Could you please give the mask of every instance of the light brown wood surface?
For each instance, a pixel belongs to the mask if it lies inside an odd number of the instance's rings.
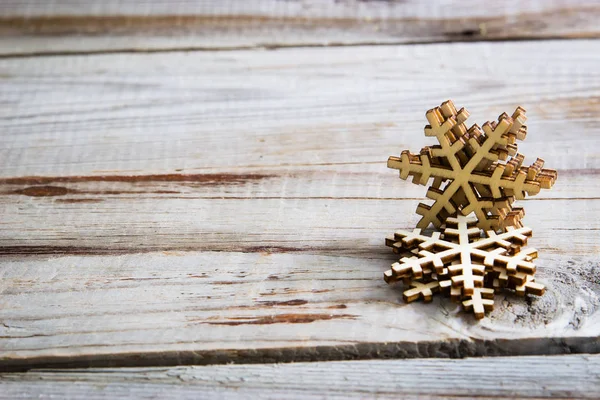
[[[599,327],[598,240],[600,205],[598,201],[600,81],[596,40],[449,44],[377,47],[299,48],[272,51],[188,52],[7,58],[0,61],[0,222],[0,364],[6,369],[36,366],[111,366],[374,358],[597,352]],[[541,299],[502,297],[488,319],[479,323],[442,298],[431,305],[401,303],[401,286],[387,287],[381,276],[395,258],[384,245],[384,237],[395,230],[415,227],[418,218],[413,209],[424,196],[424,188],[404,182],[386,167],[387,156],[430,143],[423,135],[424,111],[448,97],[470,109],[474,120],[487,120],[520,103],[528,109],[529,135],[519,150],[545,158],[547,167],[560,170],[556,187],[520,204],[527,208],[524,222],[534,230],[530,244],[540,251],[537,277],[549,290]]]
[[[365,1],[357,0],[301,0],[297,1],[257,0],[232,1],[212,0],[196,1],[170,0],[112,0],[99,2],[86,0],[14,0],[0,2],[0,53],[7,55],[117,52],[122,51],[144,51],[258,48],[370,44],[391,44],[464,41],[569,38],[597,38],[599,33],[600,6],[596,0],[518,1],[453,0],[435,3],[412,0]]]

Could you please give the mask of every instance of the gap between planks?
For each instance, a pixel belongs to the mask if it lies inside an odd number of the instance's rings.
[[[145,368],[128,368],[69,370],[33,370],[26,373],[0,373],[0,399],[33,398],[52,396],[67,398],[84,397],[88,399],[137,397],[176,399],[197,399],[200,392],[205,397],[232,398],[356,398],[375,397],[379,399],[416,398],[454,398],[458,397],[506,399],[513,398],[587,398],[596,399],[600,397],[600,355],[567,355],[558,356],[505,357],[455,360],[437,359],[386,360],[281,364],[192,366]]]
[[[581,40],[600,39],[600,33],[596,35],[583,35],[576,37],[568,37],[558,35],[535,36],[508,38],[489,38],[477,40],[469,39],[460,39],[429,41],[391,41],[383,43],[377,42],[368,42],[346,43],[337,42],[323,43],[256,44],[251,45],[222,47],[198,46],[163,47],[151,48],[131,48],[125,47],[113,49],[79,50],[71,50],[65,49],[57,51],[47,50],[12,52],[3,53],[2,46],[4,42],[0,38],[0,59],[22,59],[42,57],[55,57],[109,55],[124,54],[184,53],[203,52],[227,52],[256,50],[257,51],[273,51],[289,49],[297,49],[355,47],[385,47],[464,43],[486,42],[490,43],[503,42],[535,42],[561,40],[576,41]],[[49,47],[54,47],[50,40]]]
[[[40,369],[115,368],[173,367],[183,365],[195,365],[200,366],[234,364],[240,365],[249,364],[318,362],[370,360],[401,360],[436,358],[441,359],[485,358],[492,363],[495,357],[551,356],[600,353],[600,346],[595,337],[559,337],[545,338],[544,337],[528,339],[482,340],[477,339],[461,340],[447,340],[443,342],[410,342],[372,343],[366,342],[347,345],[240,349],[172,351],[155,352],[151,351],[138,352],[86,354],[59,356],[35,357],[20,360],[4,357],[0,359],[0,373],[12,373]]]

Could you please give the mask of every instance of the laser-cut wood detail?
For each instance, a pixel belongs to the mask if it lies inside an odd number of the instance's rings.
[[[459,215],[447,218],[442,239],[439,232],[435,233],[430,237],[421,234],[419,228],[409,232],[399,231],[386,240],[387,245],[393,248],[395,252],[411,252],[416,255],[412,257],[404,257],[392,265],[390,270],[384,272],[384,279],[389,283],[402,279],[409,288],[404,291],[403,299],[409,303],[422,297],[426,302],[431,301],[434,292],[441,291],[449,294],[454,301],[460,301],[465,309],[473,312],[477,319],[483,318],[485,311],[492,311],[494,290],[509,288],[521,295],[529,294],[542,295],[546,289],[534,280],[535,266],[532,261],[537,257],[537,250],[530,248],[523,249],[532,233],[531,229],[526,227],[516,228],[508,227],[507,231],[499,234],[489,230],[482,238],[482,232],[477,226],[477,218]]]
[[[437,107],[426,112],[426,117],[429,123],[425,128],[425,136],[435,136],[439,144],[423,148],[418,155],[406,150],[399,157],[391,156],[388,160],[387,167],[399,170],[401,180],[413,176],[413,183],[427,185],[432,177],[432,183],[425,196],[434,201],[432,205],[420,203],[415,211],[422,216],[416,227],[427,228],[431,223],[437,228],[443,225],[447,217],[457,212],[463,215],[475,214],[478,220],[478,226],[486,230],[505,229],[510,226],[522,227],[521,220],[524,215],[523,208],[513,207],[514,201],[552,187],[557,177],[557,171],[543,168],[544,161],[538,158],[530,167],[522,166],[524,156],[518,153],[516,141],[525,139],[527,132],[525,110],[519,106],[511,116],[504,113],[495,122],[486,122],[481,129],[477,124],[467,129],[465,123],[470,114],[463,107],[459,111],[450,100]]]

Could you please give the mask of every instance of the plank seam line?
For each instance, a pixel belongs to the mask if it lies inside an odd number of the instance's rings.
[[[258,50],[257,51],[314,48],[368,47],[404,46],[446,44],[463,43],[483,43],[516,42],[561,41],[600,40],[600,34],[592,34],[583,36],[571,37],[562,35],[546,36],[516,37],[480,39],[467,39],[420,41],[374,42],[340,43],[288,44],[262,44],[243,46],[215,47],[197,46],[190,46],[167,48],[140,49],[134,48],[106,49],[83,51],[42,51],[0,54],[0,59],[12,59],[42,57],[89,56],[98,55],[127,54],[143,54],[189,52],[224,52]]]
[[[600,344],[595,337],[539,337],[532,338],[488,340],[472,338],[468,339],[451,339],[441,343],[428,341],[418,342],[366,342],[333,346],[281,347],[277,348],[168,351],[127,352],[117,353],[41,356],[28,358],[3,358],[0,362],[0,372],[24,372],[31,369],[48,368],[59,369],[70,368],[161,367],[187,365],[198,365],[278,363],[329,361],[425,358],[438,358],[457,359],[468,357],[527,356],[569,354],[600,354]]]

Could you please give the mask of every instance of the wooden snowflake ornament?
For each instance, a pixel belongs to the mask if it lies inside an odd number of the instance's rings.
[[[395,232],[394,236],[386,239],[386,243],[397,253],[410,252],[412,257],[403,257],[384,273],[384,279],[389,283],[402,279],[409,288],[404,291],[403,299],[409,303],[422,297],[426,302],[431,301],[433,294],[440,291],[449,295],[455,301],[460,301],[465,309],[473,312],[478,319],[483,318],[484,312],[493,310],[493,292],[507,288],[515,290],[519,294],[543,295],[545,287],[534,280],[535,266],[531,261],[537,257],[537,251],[531,248],[523,249],[532,233],[531,229],[523,227],[515,228],[507,226],[507,231],[498,234],[492,230],[482,235],[483,231],[476,227],[478,222],[476,218],[459,215],[447,218],[443,236],[437,231],[431,236],[422,235],[419,229]]]
[[[429,124],[425,128],[425,136],[436,136],[439,145],[424,147],[418,155],[405,150],[400,157],[391,156],[388,160],[388,168],[399,169],[402,180],[412,176],[414,183],[427,185],[432,177],[433,181],[425,196],[434,201],[433,205],[419,204],[416,212],[422,216],[417,228],[426,228],[431,224],[439,228],[449,216],[458,213],[466,216],[474,212],[478,220],[478,226],[486,230],[505,229],[509,226],[521,226],[521,220],[524,214],[523,209],[513,207],[514,200],[537,194],[542,189],[550,189],[558,176],[555,170],[543,169],[544,161],[538,158],[530,167],[522,166],[525,157],[517,153],[516,140],[524,140],[527,133],[525,110],[518,106],[512,116],[503,113],[496,122],[486,122],[482,129],[475,124],[467,130],[465,122],[470,114],[463,108],[458,111],[450,100],[426,113]]]
[[[413,178],[413,183],[426,185],[432,180],[426,196],[434,201],[432,205],[420,204],[415,211],[423,217],[412,232],[399,231],[385,241],[397,253],[405,255],[383,274],[387,283],[402,280],[407,287],[402,296],[407,303],[421,298],[426,302],[431,301],[434,293],[442,291],[480,319],[486,311],[492,310],[495,290],[510,289],[520,295],[542,295],[546,289],[534,279],[537,250],[523,247],[533,232],[520,223],[525,210],[513,206],[514,201],[552,187],[557,177],[556,171],[543,168],[544,160],[538,159],[529,167],[523,166],[524,155],[517,153],[516,141],[526,139],[525,110],[519,106],[511,116],[502,113],[496,122],[486,122],[482,129],[475,124],[467,130],[465,123],[470,114],[463,108],[458,111],[450,100],[429,111],[425,114],[429,123],[425,128],[425,136],[435,136],[439,144],[423,148],[418,155],[403,150],[400,157],[389,156],[388,167],[399,170],[401,179]],[[420,232],[431,224],[442,229],[427,236]]]

